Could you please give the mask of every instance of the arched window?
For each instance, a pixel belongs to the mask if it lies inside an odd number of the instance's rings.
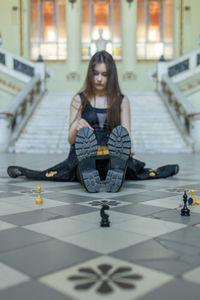
[[[138,0],[138,7],[137,38],[137,59],[159,59],[161,55],[164,55],[165,59],[171,59],[173,56],[173,0]]]
[[[30,3],[31,14],[30,43],[30,56],[33,60],[37,59],[39,55],[42,55],[43,59],[48,60],[58,60],[66,58],[66,13],[65,0],[31,0]]]
[[[81,44],[82,56],[84,58],[88,58],[92,55],[99,50],[106,50],[112,54],[116,58],[121,58],[121,34],[120,21],[121,17],[120,10],[120,0],[82,0],[82,46]]]

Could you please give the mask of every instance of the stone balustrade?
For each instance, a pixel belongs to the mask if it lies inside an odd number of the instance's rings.
[[[45,80],[46,74],[44,61],[38,60],[38,62],[33,62],[20,56],[16,55],[9,51],[3,48],[0,48],[0,71],[20,80],[25,83],[28,83],[34,76],[39,75],[41,79],[42,85],[41,87],[44,92],[45,88]]]
[[[162,89],[162,88],[161,84],[163,76],[168,76],[173,82],[177,83],[190,77],[191,76],[200,72],[200,49],[193,51],[172,61],[168,62],[159,62],[157,66],[157,70],[158,90]]]
[[[163,100],[181,133],[187,143],[187,144],[191,146],[194,152],[200,152],[200,112],[191,104],[180,90],[177,85],[173,82],[171,78],[166,75],[164,75],[160,84],[160,88],[159,92]]]
[[[13,101],[9,108],[5,111],[0,111],[0,152],[6,152],[9,146],[12,146],[12,144],[16,140],[23,129],[30,116],[31,116],[34,110],[41,98],[44,93],[42,86],[42,82],[39,73],[30,80],[16,97]]]
[[[4,152],[8,150],[9,146],[17,139],[20,133],[23,129],[27,121],[35,108],[41,97],[44,93],[46,88],[46,78],[45,65],[41,59],[37,62],[33,62],[12,53],[3,48],[0,48],[0,71],[7,74],[12,77],[17,79],[25,83],[25,86],[14,99],[10,107],[5,111],[0,111],[0,152]]]

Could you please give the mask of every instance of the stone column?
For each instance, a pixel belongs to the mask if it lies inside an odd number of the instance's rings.
[[[136,67],[136,43],[137,21],[137,1],[131,2],[133,3],[129,3],[126,1],[121,1],[122,13],[122,52],[123,68],[124,70],[123,75],[123,79],[135,79]]]
[[[81,2],[82,1],[78,0],[73,4],[68,1],[66,1],[67,7],[67,17],[66,15],[67,23],[67,53],[68,71],[67,78],[68,80],[73,79],[79,79],[80,75],[80,49],[81,21]]]

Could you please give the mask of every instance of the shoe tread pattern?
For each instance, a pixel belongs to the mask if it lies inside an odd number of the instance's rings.
[[[130,154],[131,143],[128,131],[124,127],[120,126],[116,126],[118,127],[114,128],[110,135],[108,143],[108,145],[110,156],[122,159],[126,161],[128,158]]]
[[[100,179],[99,174],[97,170],[89,170],[91,171],[86,171],[82,172],[82,176],[83,178],[84,184],[88,192],[93,193],[99,192],[101,183]]]
[[[90,128],[86,127],[82,127],[78,132],[76,137],[76,141],[75,145],[76,153],[78,160],[81,161],[90,157],[95,157],[97,153],[97,143],[96,138],[93,132]]]
[[[96,137],[92,130],[91,129],[87,127],[82,127],[78,132],[76,138],[75,147],[77,158],[79,162],[79,167],[83,184],[87,191],[91,193],[95,193],[99,191],[101,183],[98,171],[95,168],[95,158],[97,154],[97,142]]]
[[[118,192],[120,189],[124,181],[127,164],[128,159],[130,155],[131,148],[131,144],[129,134],[127,130],[127,129],[122,126],[116,126],[111,133],[108,141],[108,145],[110,157],[110,169],[107,174],[106,179],[106,190],[109,192]]]
[[[122,170],[118,170],[117,169],[113,170],[109,170],[107,174],[106,181],[106,188],[107,192],[118,192],[121,187],[123,180],[124,175]]]

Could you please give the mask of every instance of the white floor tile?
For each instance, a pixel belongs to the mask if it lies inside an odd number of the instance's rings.
[[[183,206],[182,195],[181,197],[177,195],[175,196],[159,199],[153,200],[142,202],[141,203],[141,204],[154,206],[159,207],[167,208],[171,209],[175,209],[181,207],[179,206]]]
[[[30,279],[28,276],[6,265],[0,262],[0,290],[2,290],[10,287],[16,285],[29,281]]]
[[[183,278],[189,281],[196,283],[200,285],[200,266],[190,271],[185,273],[183,276]]]
[[[58,219],[44,222],[30,225],[24,226],[24,228],[53,237],[58,238],[65,236],[75,235],[82,232],[87,231],[92,229],[92,227],[90,223],[84,222],[70,218],[61,218],[63,219]]]
[[[64,236],[58,239],[64,241],[69,242],[78,246],[105,254],[119,250],[129,246],[137,244],[144,241],[148,240],[149,238],[148,236],[131,232],[127,232],[111,227],[113,228],[99,228],[99,224],[95,230],[91,230],[87,232],[83,232],[79,234],[68,236]]]
[[[3,230],[12,228],[17,227],[15,225],[7,223],[8,222],[0,221],[0,230]]]
[[[134,232],[138,234],[142,234],[151,237],[156,237],[163,234],[167,233],[186,227],[186,225],[171,222],[160,220],[149,218],[142,217],[138,217],[137,219],[125,221],[118,224],[114,224],[113,227],[117,229],[122,230],[129,232]]]

